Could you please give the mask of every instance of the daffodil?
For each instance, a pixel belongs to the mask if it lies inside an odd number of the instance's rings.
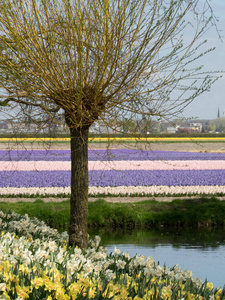
[[[177,265],[172,270],[165,266],[156,265],[153,258],[138,255],[129,260],[129,254],[121,253],[119,249],[115,249],[114,253],[108,256],[105,249],[99,245],[100,238],[96,237],[85,252],[78,248],[73,249],[65,247],[65,235],[50,229],[42,222],[36,220],[30,220],[27,215],[23,216],[14,213],[6,215],[0,212],[3,221],[0,225],[8,229],[0,236],[0,299],[18,300],[29,299],[40,300],[35,298],[36,292],[41,290],[43,299],[52,300],[56,299],[63,300],[75,300],[79,297],[114,299],[123,299],[148,300],[152,298],[171,299],[173,293],[179,299],[204,299],[203,291],[207,291],[209,296],[208,300],[219,300],[225,292],[221,289],[214,291],[212,282],[204,284],[199,278],[194,279],[191,270],[182,271]],[[34,228],[38,228],[41,233],[36,239]],[[189,289],[190,283],[197,292],[193,293]],[[16,237],[14,232],[16,227],[21,229]],[[20,222],[21,218],[25,222]]]

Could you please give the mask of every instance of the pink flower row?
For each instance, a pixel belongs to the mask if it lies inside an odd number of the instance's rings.
[[[186,161],[182,160],[180,161],[109,161],[89,161],[88,164],[89,170],[221,170],[225,169],[225,161],[219,160],[191,160]],[[71,169],[71,165],[70,161],[17,161],[19,162],[11,161],[0,161],[0,171],[46,171],[63,170],[68,171]]]

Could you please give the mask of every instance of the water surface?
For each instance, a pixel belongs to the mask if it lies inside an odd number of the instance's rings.
[[[225,283],[225,230],[221,229],[187,230],[173,230],[159,229],[161,230],[143,231],[118,231],[106,232],[102,231],[94,232],[90,232],[90,236],[96,235],[100,235],[102,240],[100,244],[108,248],[108,253],[114,251],[115,246],[121,250],[121,252],[128,252],[132,256],[139,255],[152,256],[157,263],[159,260],[160,266],[165,264],[169,267],[173,267],[177,263],[181,269],[190,269],[193,273],[193,277],[200,277],[203,281],[206,279],[214,284],[215,287],[221,286],[222,288]]]

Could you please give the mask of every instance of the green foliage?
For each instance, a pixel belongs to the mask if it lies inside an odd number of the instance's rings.
[[[102,199],[93,202],[89,202],[89,207],[88,222],[89,228],[103,228],[107,229],[118,228],[124,229],[145,228],[157,228],[161,226],[170,227],[178,226],[181,227],[196,227],[225,226],[225,201],[221,201],[215,198],[199,197],[201,198],[181,200],[177,199],[172,202],[160,202],[152,200],[134,203],[109,203]],[[49,225],[59,229],[63,229],[68,228],[70,219],[70,204],[69,200],[58,202],[46,202],[38,199],[34,202],[20,202],[14,203],[0,202],[0,210],[5,212],[10,211],[14,211],[20,214],[28,213],[30,217],[35,217],[46,222]]]
[[[68,228],[69,224],[70,214],[69,206],[70,207],[70,200],[59,202],[49,202],[47,203],[40,199],[38,199],[34,202],[20,202],[14,203],[0,202],[0,210],[5,211],[3,212],[13,211],[22,215],[26,213],[32,218],[36,217],[40,220],[44,221],[50,226],[55,228],[62,229]]]
[[[7,100],[0,101],[0,107],[4,107],[8,105],[9,101],[10,100],[5,99]]]
[[[211,123],[209,125],[211,130],[214,130],[218,132],[224,132],[225,130],[225,117],[219,117],[215,119],[209,122]]]

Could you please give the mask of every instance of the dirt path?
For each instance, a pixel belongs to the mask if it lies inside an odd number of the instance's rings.
[[[184,151],[193,152],[191,151],[198,152],[225,152],[225,142],[189,142],[171,143],[165,142],[167,143],[161,143],[157,142],[158,143],[99,143],[89,143],[89,149],[132,149],[152,150],[153,151],[157,150],[166,151]],[[0,142],[0,150],[34,150],[38,149],[51,150],[55,149],[60,150],[70,150],[70,143],[46,143],[48,142],[42,143],[37,142],[29,143],[4,143]]]

